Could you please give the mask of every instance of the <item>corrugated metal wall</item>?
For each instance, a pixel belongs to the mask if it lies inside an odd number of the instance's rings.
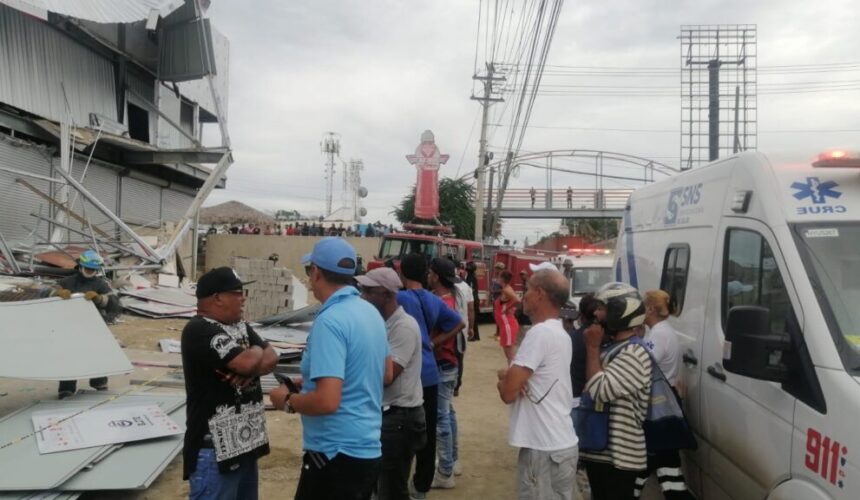
[[[188,194],[170,189],[162,189],[162,208],[161,212],[163,220],[174,222],[179,220],[185,213],[195,197]]]
[[[120,210],[120,216],[123,221],[133,225],[153,227],[159,227],[161,218],[161,187],[130,177],[123,177],[121,181]]]
[[[174,149],[192,147],[192,142],[180,132],[175,127],[159,116],[158,119],[158,139],[156,144],[159,148]],[[158,91],[159,107],[160,111],[170,118],[175,124],[181,124],[181,102],[171,90],[159,84]]]
[[[50,193],[50,183],[46,181],[30,178],[11,173],[0,171],[0,231],[8,242],[31,242],[28,238],[31,232],[23,227],[33,228],[37,227],[37,219],[30,213],[40,213],[45,216],[50,216],[50,206],[47,202],[20,184],[15,182],[16,178],[21,177],[45,194]],[[19,170],[47,176],[51,176],[51,162],[45,149],[0,134],[0,165]],[[47,223],[42,222],[38,224],[38,237],[43,240],[47,239],[48,233]]]
[[[100,202],[116,214],[118,210],[118,199],[119,181],[117,171],[100,162],[93,160],[87,169],[83,182],[84,187],[91,193],[98,198]],[[93,226],[112,235],[116,228],[115,224],[105,215],[88,202],[84,203],[84,198],[78,194],[76,203],[73,208],[77,213],[87,218]],[[72,169],[74,178],[80,181],[82,177],[87,157],[77,156]],[[59,158],[54,158],[54,165],[56,169],[59,165]],[[76,193],[73,189],[71,196],[73,199]],[[81,226],[76,222],[71,223],[76,227]],[[79,239],[73,235],[73,239]]]
[[[66,116],[66,98],[71,109],[71,118],[75,124],[89,124],[89,113],[94,112],[115,120],[117,116],[113,65],[110,61],[89,50],[43,22],[0,4],[0,91],[0,101],[56,121],[62,121]]]

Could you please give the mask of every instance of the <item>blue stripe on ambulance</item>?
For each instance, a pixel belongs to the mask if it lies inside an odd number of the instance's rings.
[[[631,212],[629,206],[628,207],[623,218],[624,225],[625,239],[626,243],[625,248],[628,267],[629,284],[635,288],[638,288],[638,279],[635,264]]]

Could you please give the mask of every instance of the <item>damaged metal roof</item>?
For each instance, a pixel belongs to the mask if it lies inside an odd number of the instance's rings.
[[[184,0],[0,0],[0,2],[18,10],[37,17],[47,21],[48,12],[100,23],[130,23],[147,19],[153,10],[163,18],[184,4]]]

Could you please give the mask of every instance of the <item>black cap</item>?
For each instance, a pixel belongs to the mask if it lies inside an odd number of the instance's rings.
[[[197,282],[196,295],[197,298],[204,298],[218,293],[242,289],[246,285],[255,282],[253,281],[242,282],[235,270],[229,267],[219,267],[208,272],[201,277]]]
[[[452,285],[461,281],[461,280],[456,274],[456,268],[454,262],[446,258],[434,258],[431,262],[430,269],[436,274],[445,282]]]

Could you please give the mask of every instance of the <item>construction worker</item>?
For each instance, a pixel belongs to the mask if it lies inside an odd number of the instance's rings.
[[[113,323],[120,312],[121,308],[118,298],[103,275],[104,260],[95,250],[87,250],[80,255],[77,260],[76,273],[61,280],[58,284],[59,288],[53,295],[67,299],[76,293],[83,293],[85,299],[93,302],[107,324]],[[76,380],[60,381],[58,392],[59,399],[63,399],[74,394],[76,390]],[[106,377],[98,377],[89,380],[91,387],[97,390],[106,390],[108,386]]]

